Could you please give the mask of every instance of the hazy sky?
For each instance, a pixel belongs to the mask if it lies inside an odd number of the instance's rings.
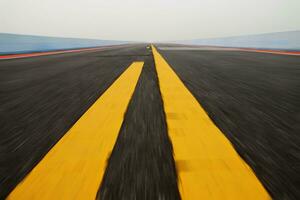
[[[153,41],[191,39],[217,37],[294,30],[300,30],[300,0],[0,0],[0,32],[56,36],[90,38],[125,40],[136,40]]]

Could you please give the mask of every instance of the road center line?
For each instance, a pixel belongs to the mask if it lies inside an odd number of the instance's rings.
[[[133,93],[143,66],[143,62],[134,62],[86,112],[65,135],[48,153],[42,160],[16,188],[9,195],[8,199],[19,199],[42,200],[51,199],[60,200],[71,199],[94,200],[104,173],[106,165],[106,161],[114,145],[122,123],[124,114]]]
[[[251,169],[240,157],[236,152],[231,144],[224,135],[215,125],[208,116],[204,110],[164,59],[152,45],[153,53],[157,70],[161,92],[164,104],[164,108],[166,113],[169,135],[173,144],[176,164],[179,176],[179,188],[183,200],[214,199],[238,199],[260,200],[270,199],[269,195]]]

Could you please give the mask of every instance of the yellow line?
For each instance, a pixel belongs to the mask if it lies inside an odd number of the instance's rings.
[[[113,147],[123,120],[123,116],[132,95],[142,68],[144,62],[134,62],[110,87],[89,109],[74,125],[66,134],[49,152],[24,180],[13,190],[7,199],[38,200],[73,200],[77,199],[88,200],[94,200],[100,184],[105,169],[106,161]]]
[[[247,199],[251,200],[270,199],[269,195],[249,167],[239,156],[235,151],[231,144],[218,128],[217,128],[197,101],[184,85],[179,78],[163,58],[154,47],[152,47],[156,66],[167,119],[168,129],[171,140],[173,144],[176,163],[179,176],[179,188],[183,200],[213,199],[232,200],[232,199],[243,200]]]

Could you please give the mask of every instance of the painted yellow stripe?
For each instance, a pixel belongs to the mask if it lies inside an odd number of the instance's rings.
[[[66,134],[49,152],[24,180],[13,190],[7,199],[38,200],[80,200],[94,200],[100,184],[105,169],[106,161],[112,149],[123,121],[123,117],[138,80],[144,62],[134,62],[110,87],[89,109],[74,125]]]
[[[251,200],[270,199],[269,195],[246,163],[241,159],[225,136],[222,133],[214,124],[197,101],[184,85],[180,79],[154,47],[152,47],[162,95],[166,114],[169,134],[173,144],[176,163],[179,176],[179,188],[183,200],[215,199],[242,200],[248,199]]]

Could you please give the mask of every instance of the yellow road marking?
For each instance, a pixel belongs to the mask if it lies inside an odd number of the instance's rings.
[[[179,188],[183,200],[214,199],[230,200],[234,199],[241,200],[247,199],[251,200],[270,199],[269,195],[248,165],[241,159],[223,133],[217,128],[197,101],[184,85],[168,64],[153,46],[152,46],[158,77],[166,114],[169,134],[173,144],[176,163],[179,176]]]
[[[143,66],[143,62],[134,62],[86,112],[65,135],[49,152],[24,180],[13,190],[7,199],[38,200],[60,200],[73,200],[77,199],[88,200],[94,200],[100,184],[105,168],[107,159],[114,145],[123,120],[123,116],[125,112],[130,99],[133,93]]]

